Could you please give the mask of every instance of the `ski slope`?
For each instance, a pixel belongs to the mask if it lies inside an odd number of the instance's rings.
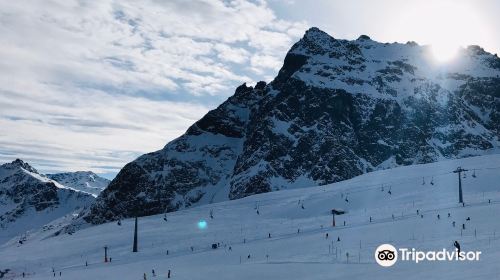
[[[0,270],[11,269],[4,277],[11,280],[25,272],[29,279],[53,279],[53,267],[59,279],[143,279],[143,274],[147,273],[147,279],[166,279],[166,273],[170,268],[173,279],[498,279],[500,275],[498,263],[500,256],[500,155],[483,156],[377,171],[335,184],[302,189],[280,191],[251,196],[243,199],[201,206],[167,214],[167,221],[160,215],[139,218],[139,252],[132,254],[134,219],[123,220],[121,224],[111,223],[85,228],[71,235],[63,234],[55,237],[50,236],[68,221],[68,216],[55,222],[53,226],[42,231],[28,233],[26,242],[20,246],[15,238],[0,247]],[[478,262],[398,262],[388,269],[375,263],[374,249],[382,243],[422,250],[453,250],[452,243],[457,239],[465,250],[482,251],[481,258]],[[469,170],[462,179],[465,207],[458,203],[458,175],[451,172],[459,166]],[[336,216],[336,228],[332,227],[331,208],[347,211],[344,215]],[[112,259],[112,263],[104,263],[104,246],[108,246],[108,254]],[[207,221],[207,227],[201,230],[197,223],[202,220]],[[212,250],[211,245],[218,242],[221,247]],[[158,276],[152,277],[152,268]],[[462,223],[467,227],[461,231]],[[422,216],[416,214],[417,208]]]

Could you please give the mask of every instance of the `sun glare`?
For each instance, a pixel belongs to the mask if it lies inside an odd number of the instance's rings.
[[[439,62],[445,62],[449,61],[454,58],[457,54],[459,47],[459,46],[451,44],[441,44],[437,43],[431,45],[431,51],[435,59]]]

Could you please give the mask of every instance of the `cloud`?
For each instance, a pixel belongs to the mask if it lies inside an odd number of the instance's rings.
[[[105,173],[116,172],[126,163],[141,154],[162,148],[169,141],[178,136],[210,109],[231,95],[237,85],[274,76],[291,44],[305,31],[306,25],[302,22],[290,22],[277,18],[265,1],[225,1],[205,0],[183,1],[178,0],[164,1],[154,0],[130,1],[104,0],[100,1],[48,0],[41,2],[3,1],[0,6],[0,163],[17,157],[24,158],[43,171],[55,172],[86,169]]]

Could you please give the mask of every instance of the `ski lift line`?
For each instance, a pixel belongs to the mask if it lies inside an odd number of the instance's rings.
[[[377,188],[377,189],[382,185],[389,185],[391,182],[392,184],[406,182],[421,178],[428,178],[437,177],[446,175],[451,174],[453,174],[453,171],[450,172],[439,173],[432,175],[411,177],[403,179],[383,182],[371,185],[368,185],[351,188],[346,194],[363,192],[364,191],[369,191],[375,188]],[[481,168],[470,169],[473,170],[484,170],[486,169],[490,170],[495,169],[500,169],[500,166],[497,167]],[[309,198],[312,198],[316,196],[316,194],[309,196]],[[327,191],[325,192],[335,192],[331,190]],[[335,190],[336,193],[339,190]]]
[[[394,184],[413,181],[419,179],[423,177],[426,178],[437,177],[446,175],[453,174],[453,170],[449,172],[437,173],[424,176],[418,176],[403,178],[401,179],[382,182],[376,184],[359,186],[351,188],[345,191],[346,194],[361,193],[367,191],[371,191],[376,188],[379,189],[381,184]],[[325,196],[326,193],[333,193],[337,194],[343,192],[337,189],[331,190],[326,190],[326,188],[323,192],[307,196],[307,198],[301,198],[304,200],[318,197],[319,196]],[[259,206],[266,206],[265,204],[269,205],[276,201],[283,201],[283,198],[272,198],[270,199],[258,200]],[[500,166],[495,166],[493,167],[488,167],[469,169],[472,170],[487,170],[500,169]],[[243,208],[249,205],[255,205],[256,201],[250,201],[248,202],[240,202],[239,205]],[[290,197],[284,199],[288,199],[295,200],[297,198],[291,197]],[[223,209],[227,207],[218,207],[218,209]],[[396,184],[395,189],[399,188]],[[325,185],[325,188],[331,186]]]

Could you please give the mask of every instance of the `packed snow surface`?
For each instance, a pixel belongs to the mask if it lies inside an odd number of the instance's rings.
[[[85,228],[72,234],[52,235],[72,218],[64,217],[43,230],[29,233],[23,245],[13,239],[0,247],[0,271],[11,269],[4,277],[11,280],[25,272],[28,279],[54,279],[52,268],[60,279],[142,279],[145,272],[148,279],[166,279],[168,269],[174,279],[498,279],[500,272],[498,261],[500,257],[500,223],[497,216],[500,211],[500,155],[488,155],[371,172],[340,183],[316,187],[280,191],[256,195],[237,200],[205,205],[167,214],[139,218],[138,227],[139,252],[132,253],[134,219],[129,219]],[[425,251],[446,249],[451,251],[455,240],[459,241],[464,251],[482,251],[481,258],[475,262],[456,261],[450,262],[398,262],[390,268],[379,267],[374,258],[375,248],[384,243]],[[465,208],[458,203],[458,175],[452,171],[460,166],[469,170],[462,175]],[[347,211],[344,215],[336,216],[336,227],[332,227],[332,208]],[[104,263],[104,246],[108,246],[108,254],[112,261]],[[220,243],[220,248],[212,249],[213,243]],[[199,227],[205,220],[207,227]],[[151,274],[154,268],[156,277]]]

